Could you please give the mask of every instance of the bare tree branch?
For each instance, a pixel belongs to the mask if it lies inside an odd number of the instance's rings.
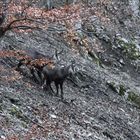
[[[42,29],[38,27],[33,27],[24,25],[20,25],[18,26],[14,26],[9,29],[9,30],[14,29],[21,29],[25,30],[32,29],[37,29],[42,30]]]

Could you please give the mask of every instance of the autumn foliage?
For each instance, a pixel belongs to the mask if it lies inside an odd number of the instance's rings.
[[[67,5],[63,7],[59,8],[55,8],[50,10],[46,10],[45,8],[41,8],[37,6],[37,0],[29,0],[31,1],[23,0],[20,1],[16,0],[10,0],[9,2],[1,3],[1,14],[5,14],[4,15],[3,23],[0,25],[1,35],[1,36],[5,34],[8,30],[13,30],[23,32],[31,31],[33,29],[38,29],[47,30],[50,24],[53,23],[64,25],[68,22],[72,23],[80,18],[79,9],[80,11],[80,5],[71,5],[69,6]]]

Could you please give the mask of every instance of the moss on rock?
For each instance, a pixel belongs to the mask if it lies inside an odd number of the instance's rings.
[[[136,45],[134,44],[136,43],[131,42],[133,41],[129,42],[124,40],[120,38],[121,39],[117,39],[117,42],[120,47],[121,45],[122,52],[129,58],[133,60],[135,60],[140,59],[140,52]]]
[[[124,96],[126,92],[126,87],[123,85],[119,85],[119,95]]]
[[[29,122],[28,118],[24,115],[22,111],[16,106],[13,106],[10,110],[10,114],[17,117],[19,119],[27,123]]]
[[[128,94],[128,100],[134,103],[140,108],[140,95],[137,94],[131,91],[129,91]]]

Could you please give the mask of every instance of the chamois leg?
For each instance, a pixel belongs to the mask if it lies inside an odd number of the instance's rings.
[[[46,88],[47,84],[46,80],[43,74],[41,85],[41,87],[43,90],[45,86]]]
[[[49,94],[53,95],[54,92],[50,84],[47,84],[43,86],[43,88],[44,90],[49,92]]]
[[[46,84],[45,84],[47,91],[48,89],[51,94],[54,93],[54,92],[51,86],[51,82],[46,79],[45,82],[46,80]]]
[[[38,69],[37,73],[40,81],[39,84],[42,85],[43,85],[43,75]]]
[[[50,83],[49,86],[49,87],[52,93],[54,93],[53,89],[52,88]]]
[[[48,90],[48,86],[46,82],[44,85],[43,83],[42,89],[46,91]]]
[[[64,95],[63,90],[63,83],[64,82],[60,83],[61,94],[61,98],[63,101],[63,93]]]
[[[58,96],[59,92],[59,88],[58,83],[55,82],[56,90],[56,96]]]
[[[54,93],[54,92],[51,86],[51,84],[52,83],[48,82],[44,77],[43,82],[42,88],[46,91],[48,90]]]

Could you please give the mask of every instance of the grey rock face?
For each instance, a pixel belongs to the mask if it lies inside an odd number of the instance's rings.
[[[118,39],[123,39],[124,46],[132,40],[131,36],[137,36],[137,32],[139,24],[136,21],[134,25],[130,17],[126,19],[124,17],[128,16],[128,1],[118,1],[114,0],[112,4],[107,3],[107,7],[100,5],[101,13],[107,8],[108,17],[112,20],[106,25],[98,16],[91,15],[90,20],[84,24],[84,27],[82,27],[80,22],[75,28],[83,28],[83,31],[80,30],[80,34],[77,38],[82,40],[82,37],[85,36],[89,42],[89,47],[96,55],[96,59],[89,59],[89,52],[85,49],[83,44],[78,46],[82,51],[84,55],[81,55],[78,50],[74,50],[69,42],[64,40],[64,38],[56,31],[55,33],[51,31],[33,31],[33,33],[24,34],[13,33],[12,31],[2,38],[0,44],[0,50],[11,49],[5,47],[9,44],[13,46],[15,50],[19,48],[25,50],[31,49],[31,56],[35,50],[42,53],[47,58],[52,58],[58,67],[68,65],[72,62],[75,62],[76,72],[72,75],[71,79],[67,79],[64,85],[64,101],[60,100],[60,97],[50,95],[48,90],[44,91],[38,83],[34,82],[30,69],[25,64],[20,67],[22,74],[15,70],[19,60],[12,57],[8,58],[0,58],[0,139],[24,139],[28,138],[38,140],[56,140],[60,139],[91,140],[140,140],[140,114],[139,103],[140,85],[139,60],[132,60],[128,58],[125,51],[117,41],[121,41]],[[58,57],[51,57],[55,55],[55,50],[59,51]],[[51,87],[55,90],[55,86],[53,82]],[[96,4],[100,1],[90,1]],[[129,23],[123,24],[127,21],[131,21]],[[123,9],[127,10],[121,13]],[[36,73],[36,78],[38,78],[38,74]],[[90,35],[86,32],[91,32]],[[37,37],[34,38],[33,34]]]

